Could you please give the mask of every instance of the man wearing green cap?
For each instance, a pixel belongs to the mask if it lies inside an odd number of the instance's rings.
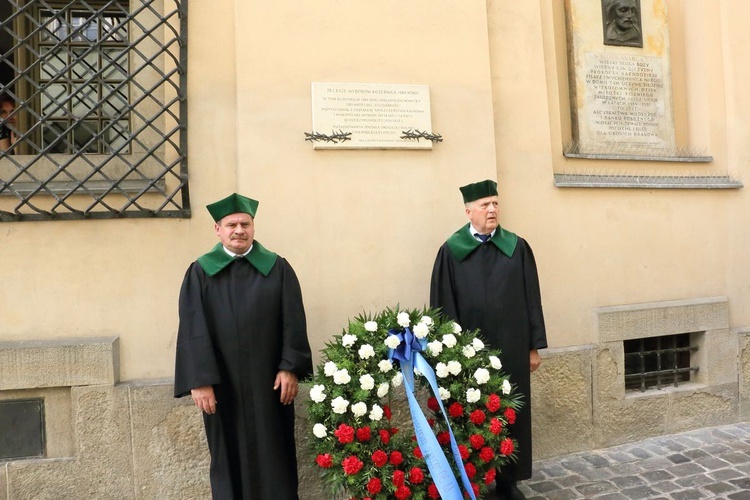
[[[215,222],[215,231],[221,242],[190,266],[183,281],[179,302],[179,324],[176,353],[175,397],[191,395],[196,405],[202,410],[211,459],[210,476],[213,498],[224,500],[298,500],[298,490],[293,401],[298,391],[298,381],[312,374],[312,362],[300,287],[294,271],[285,259],[266,249],[254,237],[254,218],[259,202],[237,194],[207,206]]]
[[[531,478],[532,472],[530,385],[530,373],[538,368],[540,360],[537,350],[547,346],[537,270],[532,250],[524,239],[499,226],[497,184],[489,179],[461,187],[468,223],[453,234],[439,249],[432,273],[430,301],[432,307],[440,307],[445,314],[467,330],[479,329],[492,348],[501,349],[503,368],[523,397],[524,407],[518,413],[515,424],[510,426],[511,436],[518,441],[518,461],[497,472],[497,494],[507,500],[525,498],[516,485],[517,481]]]

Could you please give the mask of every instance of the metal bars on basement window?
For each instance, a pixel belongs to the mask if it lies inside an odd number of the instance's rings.
[[[698,350],[697,346],[690,346],[690,333],[629,340],[624,341],[625,363],[625,388],[644,392],[648,389],[653,388],[659,389],[670,384],[677,388],[681,382],[690,382],[691,372],[696,372],[700,369],[691,365],[691,353]]]
[[[0,124],[10,138],[0,153],[0,221],[51,220],[139,217],[190,217],[187,171],[187,0],[0,0],[0,81],[2,93],[12,110]]]

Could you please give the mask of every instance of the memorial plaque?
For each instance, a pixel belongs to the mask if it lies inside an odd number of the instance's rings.
[[[655,0],[625,1],[605,0],[600,3],[581,0],[566,0],[568,31],[573,144],[570,152],[594,155],[671,156],[676,154],[666,9],[666,3]],[[621,2],[623,11],[636,8],[638,30],[643,30],[642,37],[650,42],[642,46],[619,46],[605,45],[612,27],[607,21],[606,9],[617,7]]]
[[[313,133],[318,134],[318,140],[312,141],[315,149],[432,149],[432,141],[422,138],[418,140],[402,138],[406,131],[432,133],[430,106],[429,87],[425,85],[367,84],[353,83],[317,83],[312,83],[312,103]]]

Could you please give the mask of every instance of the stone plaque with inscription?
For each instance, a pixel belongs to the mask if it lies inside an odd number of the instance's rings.
[[[638,6],[636,13],[644,42],[642,47],[605,45],[608,27],[602,9],[617,6],[618,0],[595,2],[587,0],[566,0],[573,145],[569,152],[594,155],[635,156],[669,156],[676,155],[666,3],[660,0],[641,0],[637,4],[631,1],[628,5]]]
[[[423,138],[419,139],[406,139],[402,137],[406,131],[431,133],[431,121],[429,87],[425,85],[369,84],[355,83],[322,83],[314,82],[312,86],[312,106],[313,132],[318,136],[317,140],[312,141],[315,149],[432,149],[432,142]]]

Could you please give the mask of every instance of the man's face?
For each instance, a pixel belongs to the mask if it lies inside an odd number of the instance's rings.
[[[637,17],[637,9],[635,0],[619,0],[615,2],[614,12],[615,16],[615,23],[618,28],[622,30],[626,30],[630,29],[634,26],[635,20]]]
[[[249,249],[253,242],[254,236],[254,222],[252,217],[246,213],[234,213],[226,216],[215,224],[215,230],[224,247],[236,254],[243,254]]]
[[[466,213],[474,228],[483,234],[488,234],[497,228],[498,224],[498,196],[490,196],[473,201],[466,208]]]
[[[8,125],[15,127],[16,123],[16,117],[14,116],[8,118],[13,111],[15,110],[15,106],[11,103],[4,100],[0,105],[0,120],[5,120]]]

